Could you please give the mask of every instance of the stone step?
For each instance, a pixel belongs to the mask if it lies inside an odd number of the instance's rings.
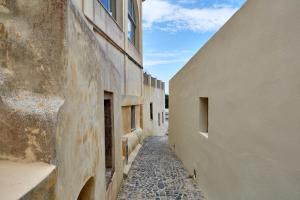
[[[33,163],[15,162],[10,161],[6,160],[0,160],[0,189],[1,199],[10,200],[23,199],[21,200],[54,199],[54,193],[56,180],[56,176],[55,172],[56,167],[45,163],[37,162]]]
[[[33,162],[36,161],[40,161],[50,163],[55,159],[55,138],[57,118],[59,110],[63,103],[63,100],[57,97],[50,97],[26,91],[18,91],[7,94],[1,94],[0,99],[0,159],[17,160],[24,160]]]

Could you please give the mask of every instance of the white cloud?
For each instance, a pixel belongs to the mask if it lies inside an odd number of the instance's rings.
[[[167,51],[169,52],[161,51],[149,51],[144,53],[145,57],[144,66],[148,67],[153,66],[169,64],[176,63],[180,63],[185,62],[193,55],[193,51],[187,50],[177,50],[175,51]]]
[[[215,31],[219,29],[237,10],[237,8],[234,8],[228,5],[223,5],[204,8],[186,8],[179,4],[169,3],[172,1],[166,0],[150,0],[144,2],[143,7],[143,24],[146,29],[150,29],[155,28],[164,31],[170,31],[174,32],[184,30],[188,30],[196,32],[202,32]]]
[[[193,54],[193,51],[189,50],[184,50],[168,51],[157,51],[153,50],[151,51],[151,50],[144,53],[145,57],[149,57],[162,58],[173,58],[177,57],[178,59],[178,56],[184,56]]]
[[[197,2],[197,0],[177,0],[178,3],[185,4],[193,4]]]
[[[183,62],[187,61],[184,59],[162,59],[160,60],[147,60],[144,62],[144,66],[147,67],[160,65],[169,64]]]

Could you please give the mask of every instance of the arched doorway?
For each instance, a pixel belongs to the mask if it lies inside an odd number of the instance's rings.
[[[77,199],[80,200],[94,200],[94,192],[95,182],[93,177],[92,177],[85,183],[84,187],[81,190],[79,195]]]

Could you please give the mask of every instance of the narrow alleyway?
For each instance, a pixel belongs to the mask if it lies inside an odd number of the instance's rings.
[[[145,140],[144,144],[136,158],[129,173],[128,178],[124,180],[121,190],[118,196],[118,200],[141,200],[139,199],[156,200],[183,199],[192,200],[202,200],[203,199],[201,192],[197,187],[192,179],[188,177],[188,175],[181,162],[170,149],[167,144],[167,137],[150,137]]]

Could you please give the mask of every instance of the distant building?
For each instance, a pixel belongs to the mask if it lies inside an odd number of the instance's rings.
[[[130,154],[143,137],[143,107],[144,101],[143,86],[142,37],[141,16],[142,0],[70,0],[28,1],[18,0],[14,1],[2,0],[0,4],[0,140],[0,194],[3,199],[73,199],[115,199],[123,178],[123,169]],[[163,88],[156,88],[163,94]]]
[[[206,197],[210,200],[267,200],[300,199],[300,133],[300,23],[300,2],[296,0],[253,0],[246,3],[224,26],[170,81],[170,122],[169,143],[176,153],[182,160],[191,175],[195,176]]]
[[[144,86],[143,84],[144,90],[143,88],[144,93],[143,98],[144,98],[143,111],[143,121],[144,137],[152,135],[157,135],[161,136],[166,134],[168,125],[165,119],[165,83],[157,79],[146,73],[144,73]]]

